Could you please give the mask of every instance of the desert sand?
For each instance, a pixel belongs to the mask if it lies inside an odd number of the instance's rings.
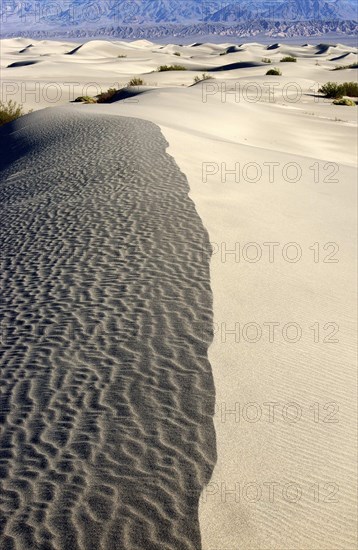
[[[349,550],[356,547],[356,229],[357,109],[337,106],[316,92],[324,82],[356,80],[356,69],[331,70],[357,61],[356,49],[343,45],[226,44],[156,45],[144,40],[130,43],[95,41],[84,44],[13,39],[2,41],[2,98],[18,100],[37,111],[0,130],[7,153],[1,186],[4,226],[2,282],[6,332],[3,345],[5,405],[4,491],[7,522],[3,539],[9,548],[122,548],[232,550]],[[130,88],[111,104],[69,104],[70,99],[125,85],[133,76],[140,76],[146,85]],[[156,72],[162,64],[181,64],[186,71]],[[283,76],[265,76],[267,69],[279,66]],[[213,79],[193,84],[193,78],[207,72]],[[295,55],[297,63],[279,63],[285,55]]]

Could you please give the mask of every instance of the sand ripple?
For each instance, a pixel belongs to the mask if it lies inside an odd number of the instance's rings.
[[[200,492],[210,477],[215,459],[215,439],[212,422],[214,390],[207,350],[212,338],[212,301],[209,283],[209,245],[204,252],[202,244],[209,240],[189,195],[187,181],[165,149],[167,145],[157,125],[136,119],[82,114],[68,107],[43,111],[22,118],[1,133],[8,161],[3,167],[0,194],[3,237],[1,243],[2,338],[1,457],[3,532],[0,542],[3,549],[28,550],[199,549],[198,502]]]

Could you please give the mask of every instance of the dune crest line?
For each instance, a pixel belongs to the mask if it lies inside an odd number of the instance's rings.
[[[210,246],[208,236],[189,196],[187,179],[166,151],[167,143],[156,124],[133,118],[84,114],[68,107],[43,110],[24,117],[0,131],[1,146],[8,161],[1,166],[0,197],[3,238],[1,242],[1,358],[2,488],[3,529],[0,546],[12,550],[138,550],[199,550],[201,546],[198,518],[198,502],[201,491],[210,478],[216,458],[214,424],[214,385],[207,351],[213,337],[212,300],[209,276]]]

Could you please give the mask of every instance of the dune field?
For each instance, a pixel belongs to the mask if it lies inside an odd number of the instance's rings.
[[[144,40],[133,42],[94,40],[84,44],[19,38],[1,40],[1,101],[19,101],[30,114],[0,128],[1,154],[1,406],[2,428],[1,458],[2,528],[0,547],[11,550],[352,550],[357,547],[357,417],[356,304],[357,216],[356,212],[357,106],[336,105],[318,91],[324,83],[357,81],[357,49],[343,44],[296,45],[247,43],[160,45]],[[90,100],[110,88],[116,89],[108,103]],[[282,74],[265,75],[276,67]],[[176,70],[157,70],[177,64]],[[88,103],[73,101],[83,95]]]

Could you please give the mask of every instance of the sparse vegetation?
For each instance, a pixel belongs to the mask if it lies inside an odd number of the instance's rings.
[[[274,69],[269,69],[266,73],[266,75],[268,75],[281,76],[282,74],[281,70],[277,68],[272,68]]]
[[[177,56],[181,56],[181,53],[177,52],[174,52],[174,55]]]
[[[158,72],[173,71],[178,71],[187,70],[184,66],[180,65],[169,65],[171,66],[166,65],[162,65],[157,68]]]
[[[292,56],[287,56],[283,57],[280,61],[281,62],[297,62],[297,58]]]
[[[325,95],[328,98],[336,98],[342,96],[342,94],[339,89],[339,84],[337,83],[332,82],[328,82],[322,86],[318,89],[318,92]]]
[[[73,101],[76,102],[80,102],[89,104],[90,103],[97,103],[97,101],[94,97],[88,96],[79,96]]]
[[[225,51],[221,52],[220,55],[221,56],[227,55],[228,53],[226,49]]]
[[[143,85],[145,84],[143,80],[139,77],[134,77],[128,82],[128,86],[138,86]]]
[[[118,58],[126,58],[127,56],[128,55],[123,55],[121,54],[116,57]]]
[[[212,76],[206,73],[204,73],[200,76],[195,76],[194,79],[194,83],[198,83],[202,81],[208,80],[213,78]]]
[[[109,102],[118,91],[118,90],[114,88],[110,88],[105,92],[103,92],[97,96],[97,103],[105,103]]]
[[[6,103],[0,101],[0,126],[13,121],[22,116],[26,114],[23,109],[23,105],[19,104],[12,100],[10,100]]]
[[[261,59],[262,62],[270,64],[272,63],[272,60],[269,58],[265,57]]]
[[[335,99],[333,102],[334,105],[350,106],[354,106],[356,105],[354,101],[348,98],[338,98],[340,99]]]
[[[109,103],[114,97],[122,89],[110,88],[105,92],[103,92],[95,97],[85,96],[81,96],[75,99],[74,102],[93,103]],[[128,82],[127,87],[145,85],[144,81],[139,77],[134,77]]]
[[[353,82],[346,82],[340,85],[340,87],[343,93],[342,94],[343,96],[354,97],[358,97],[358,82],[351,81]]]
[[[358,82],[347,82],[340,84],[333,82],[328,82],[319,88],[318,92],[324,94],[326,98],[331,98],[336,99],[344,97],[342,96],[354,97],[358,97]]]
[[[358,63],[354,63],[350,64],[342,66],[337,65],[336,67],[331,70],[333,71],[348,69],[357,69],[358,67]]]

